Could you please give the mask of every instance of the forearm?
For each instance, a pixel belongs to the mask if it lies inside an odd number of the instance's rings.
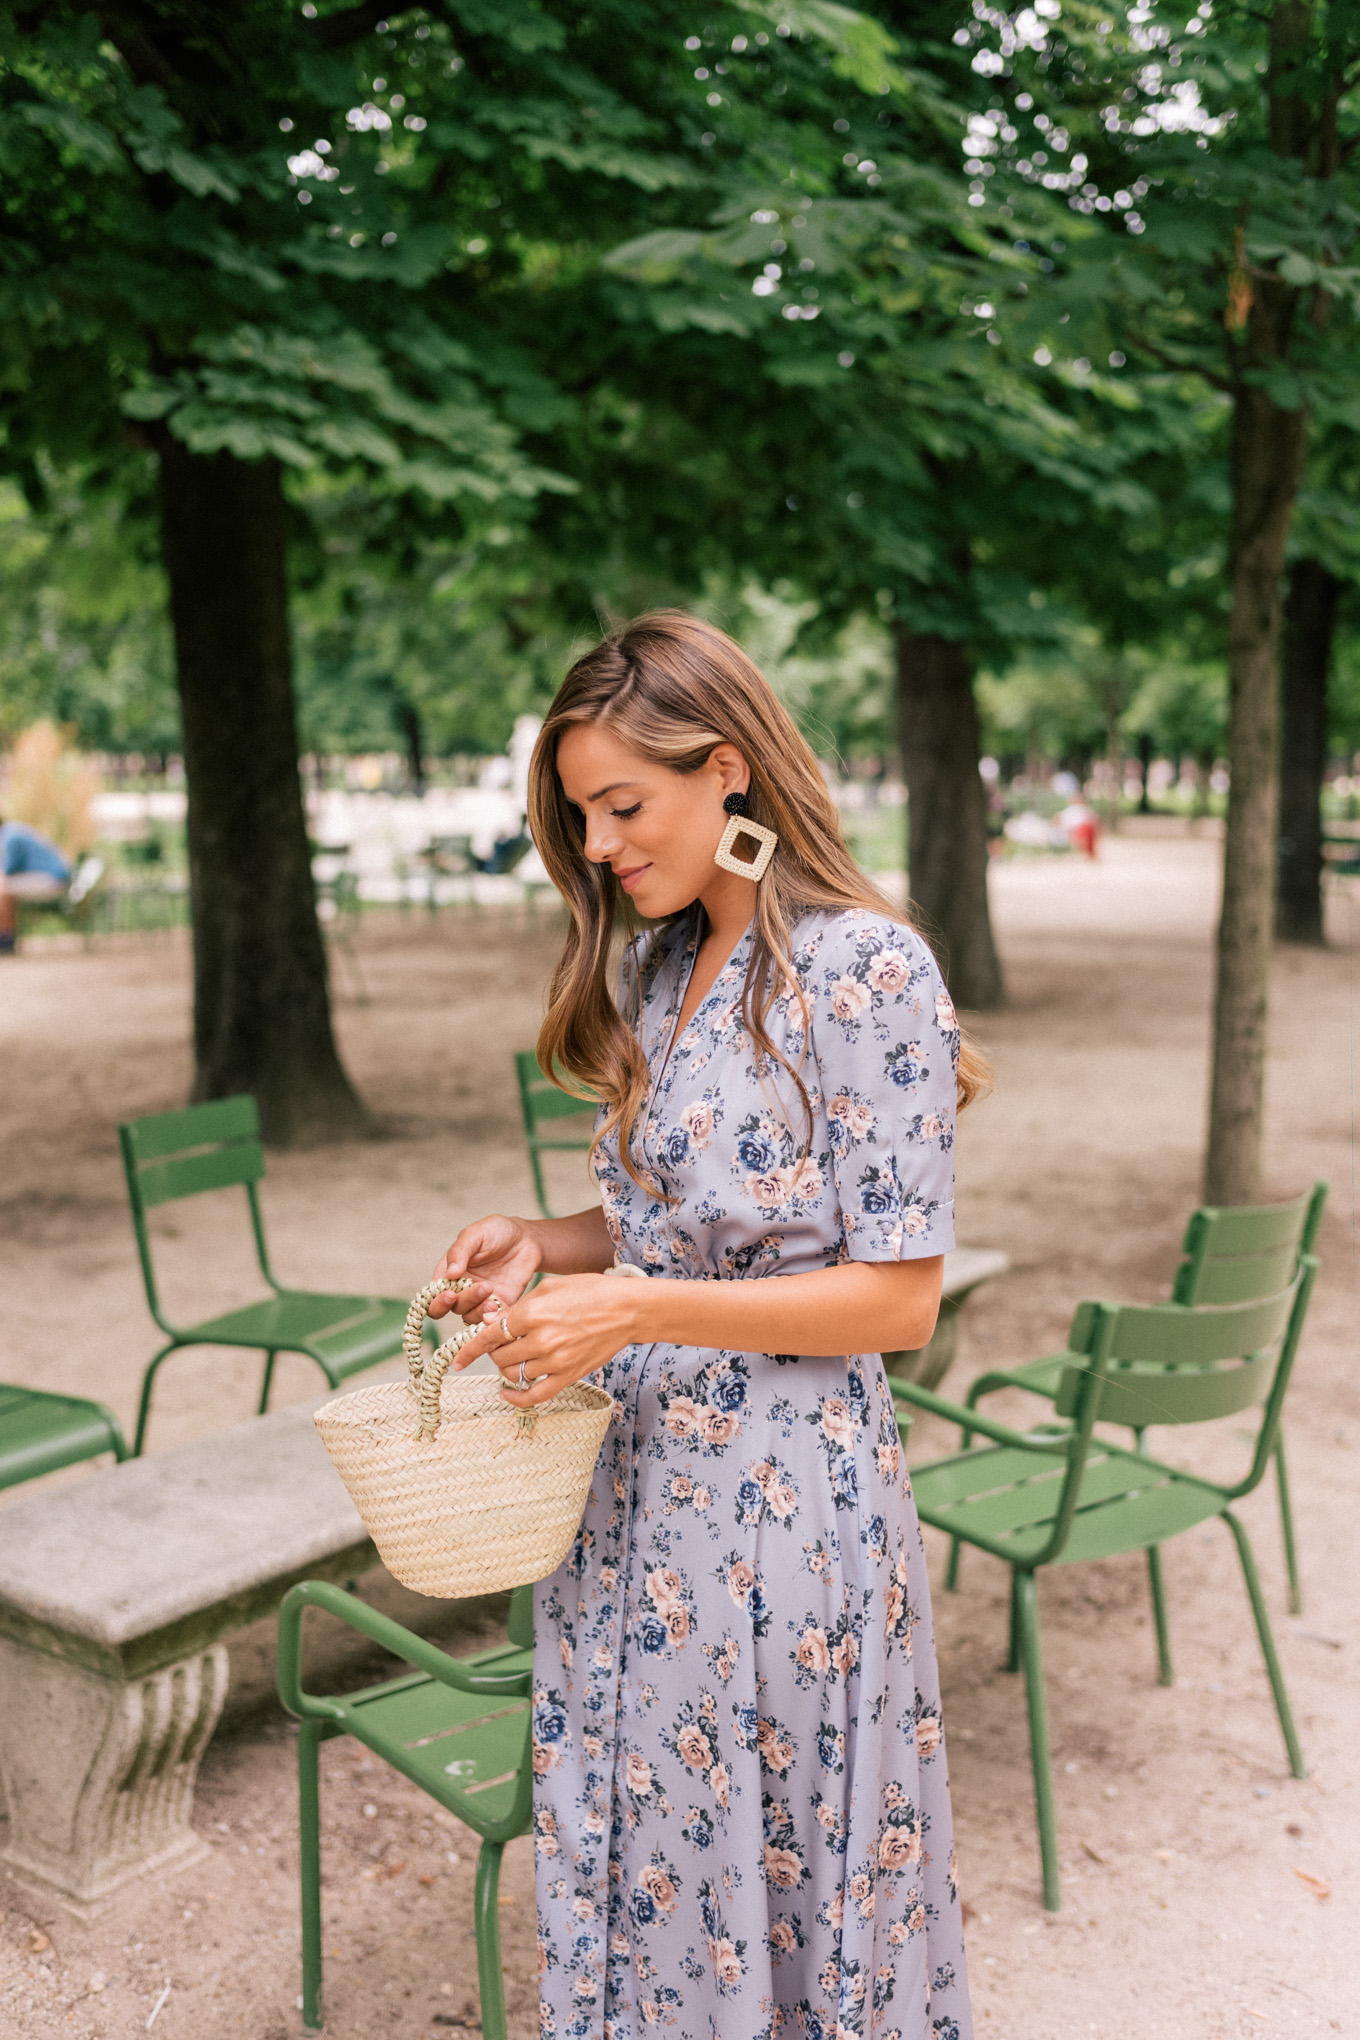
[[[901,1263],[846,1263],[822,1272],[739,1281],[692,1282],[657,1279],[628,1285],[638,1344],[659,1341],[704,1348],[815,1355],[919,1349],[929,1341],[935,1327],[941,1292],[943,1259],[939,1256]]]
[[[540,1251],[542,1272],[556,1275],[599,1273],[609,1268],[614,1260],[614,1244],[609,1234],[601,1207],[597,1205],[562,1218],[519,1221],[534,1240]]]

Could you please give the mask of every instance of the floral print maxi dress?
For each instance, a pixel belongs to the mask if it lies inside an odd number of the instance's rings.
[[[813,1357],[658,1345],[625,1348],[600,1376],[617,1403],[573,1556],[537,1589],[534,1705],[535,1827],[542,2033],[567,2040],[971,2040],[928,1588],[918,1526],[879,1355]],[[697,1280],[756,1280],[838,1264],[935,1255],[952,1245],[952,1154],[958,1022],[929,952],[910,929],[865,911],[809,915],[796,927],[794,961],[806,1002],[781,996],[766,1024],[808,1089],[813,1115],[761,1073],[739,1016],[749,930],[678,1041],[671,1041],[701,933],[698,909],[657,932],[624,974],[623,996],[653,1075],[639,1158],[672,1195],[670,1204],[640,1188],[606,1148],[598,1164],[605,1214],[621,1258],[655,1274]]]

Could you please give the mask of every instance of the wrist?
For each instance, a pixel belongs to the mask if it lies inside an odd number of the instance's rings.
[[[628,1344],[653,1344],[665,1336],[663,1323],[665,1298],[663,1292],[674,1287],[669,1281],[650,1277],[643,1281],[624,1279],[617,1285],[627,1293],[627,1314]]]
[[[543,1221],[534,1219],[520,1218],[515,1221],[522,1233],[533,1254],[536,1269],[540,1270],[544,1268],[546,1256],[546,1244],[543,1234]]]

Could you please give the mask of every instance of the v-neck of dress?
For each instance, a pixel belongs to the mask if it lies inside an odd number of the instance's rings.
[[[718,984],[748,940],[751,927],[749,922],[718,969],[709,988],[702,996],[682,1028],[681,1017],[702,942],[699,919],[696,919],[688,937],[687,957],[677,974],[678,995],[671,1009],[669,1033],[666,1037],[665,1053],[656,1073],[652,1087],[652,1102],[659,1100],[671,1069],[675,1050],[697,1022],[713,996]]]

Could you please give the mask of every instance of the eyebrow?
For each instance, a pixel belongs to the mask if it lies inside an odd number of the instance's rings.
[[[586,797],[590,803],[601,799],[611,792],[616,792],[622,788],[636,784],[636,782],[613,782]]]

